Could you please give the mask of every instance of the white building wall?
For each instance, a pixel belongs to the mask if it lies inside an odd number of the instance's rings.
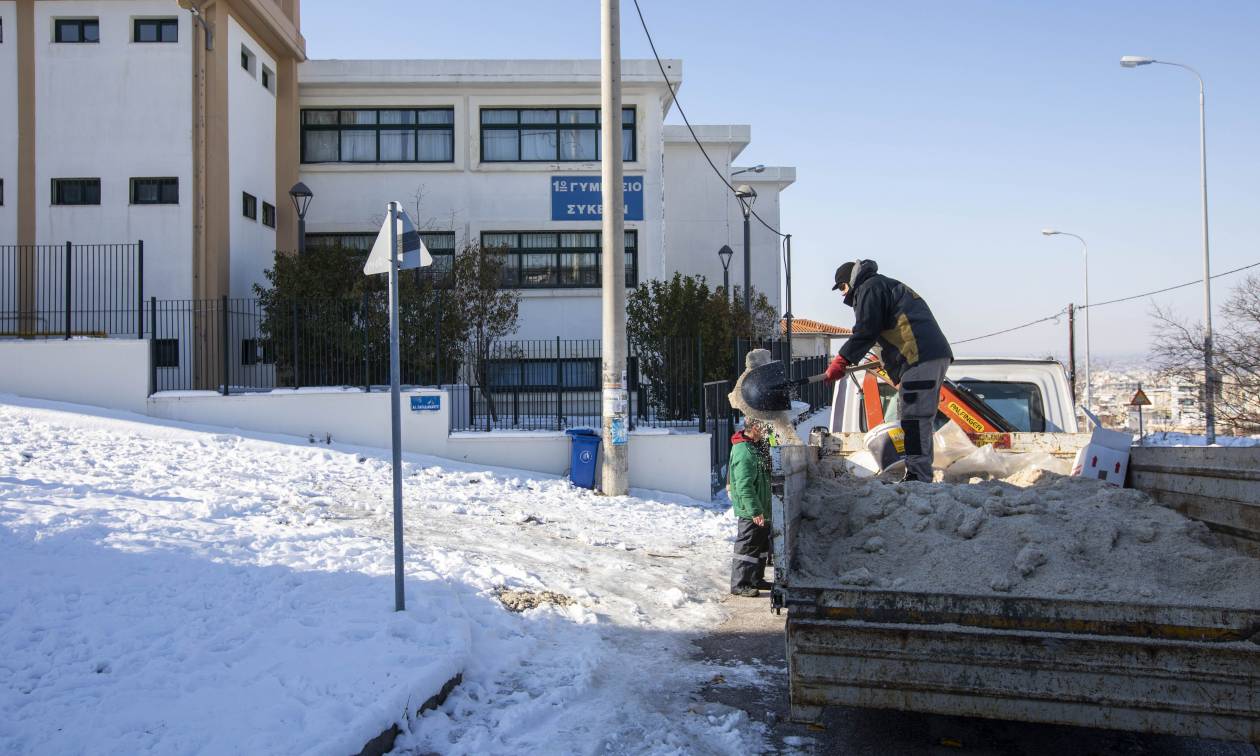
[[[17,232],[17,179],[18,143],[17,46],[16,3],[12,0],[0,0],[0,27],[4,36],[0,39],[0,178],[4,183],[3,203],[0,207],[0,245],[15,244]]]
[[[36,174],[37,244],[145,242],[145,297],[186,298],[191,296],[192,192],[191,33],[188,14],[168,0],[121,2],[74,0],[45,0],[35,4]],[[100,206],[51,206],[51,178],[99,178],[101,182]],[[176,177],[179,181],[179,205],[130,205],[131,177]],[[54,18],[98,17],[100,24],[99,44],[58,44],[53,42]],[[132,19],[138,17],[167,17],[179,19],[179,43],[132,43]],[[6,55],[11,31],[6,20]]]
[[[263,202],[277,206],[275,169],[276,163],[276,102],[274,82],[270,89],[263,87],[263,65],[274,75],[276,62],[234,18],[230,18],[227,37],[229,63],[228,80],[229,160],[230,274],[230,292],[232,297],[253,297],[252,284],[265,282],[263,272],[272,265],[276,243],[276,230],[263,224]],[[255,219],[244,217],[242,209],[244,191],[257,198]],[[255,56],[252,73],[240,64],[242,45]]]
[[[458,242],[479,242],[483,231],[599,231],[600,222],[551,221],[550,178],[555,175],[600,175],[600,163],[480,163],[479,107],[599,107],[598,93],[585,88],[481,89],[440,93],[415,86],[408,88],[359,88],[307,90],[300,95],[302,108],[403,107],[453,107],[455,122],[454,162],[446,164],[302,164],[302,179],[315,194],[307,218],[308,233],[378,231],[387,201],[399,200],[421,229],[454,231]],[[636,108],[636,160],[625,164],[625,175],[644,179],[644,221],[626,221],[625,229],[637,231],[639,281],[660,276],[663,269],[662,107],[658,93],[642,87],[627,87],[622,104]],[[600,289],[522,290],[518,338],[596,339],[600,337]],[[418,211],[414,197],[418,191],[422,196]]]
[[[685,127],[666,126],[665,157],[665,278],[677,273],[704,276],[711,287],[722,285],[723,272],[718,250],[728,244],[734,252],[729,269],[731,286],[743,288],[744,270],[743,218],[739,202],[712,169]],[[773,228],[780,228],[780,193],[796,180],[794,168],[768,167],[761,173],[749,172],[731,176],[739,167],[732,164],[750,141],[751,129],[744,125],[720,126],[703,125],[694,127],[709,156],[733,185],[750,184],[758,194],[752,208]],[[753,217],[750,221],[751,251],[751,276],[753,288],[766,294],[775,310],[782,313],[781,277],[783,268],[779,237]]]

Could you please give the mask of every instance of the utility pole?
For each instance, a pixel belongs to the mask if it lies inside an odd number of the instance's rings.
[[[601,0],[601,77],[602,231],[602,375],[603,397],[602,438],[602,490],[605,495],[620,496],[628,493],[628,397],[626,374],[627,351],[624,251],[624,195],[623,191],[621,70],[619,0]]]
[[[787,375],[789,379],[794,379],[793,362],[793,351],[792,336],[793,324],[792,301],[792,276],[791,253],[791,234],[787,234],[784,241],[785,247],[786,310],[785,314],[786,350],[786,357]]]
[[[1069,350],[1069,361],[1068,374],[1070,385],[1070,391],[1073,408],[1072,410],[1074,417],[1076,414],[1077,394],[1076,371],[1075,344],[1075,304],[1069,303],[1068,308]]]

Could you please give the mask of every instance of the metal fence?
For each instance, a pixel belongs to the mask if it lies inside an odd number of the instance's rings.
[[[76,244],[70,241],[59,245],[0,245],[0,337],[19,338],[55,338],[127,336],[144,337],[144,310],[143,290],[144,268],[144,243],[110,244]]]

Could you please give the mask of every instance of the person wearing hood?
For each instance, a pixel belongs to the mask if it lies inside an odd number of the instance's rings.
[[[753,444],[761,441],[764,433],[763,425],[749,423],[745,429],[734,434],[728,465],[728,488],[734,511],[738,519],[738,529],[734,547],[731,576],[731,593],[738,596],[757,597],[760,589],[769,587],[764,578],[770,543],[770,515],[771,493],[769,472],[761,463]]]
[[[848,367],[859,362],[873,346],[878,346],[884,368],[897,386],[906,458],[906,481],[932,481],[933,432],[941,388],[953,356],[949,343],[924,299],[902,282],[879,274],[877,263],[871,259],[844,263],[836,271],[833,289],[842,292],[844,303],[855,310],[855,323],[852,334],[827,369],[827,381],[842,379]]]

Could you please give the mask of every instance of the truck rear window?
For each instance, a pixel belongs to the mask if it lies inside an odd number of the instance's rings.
[[[1036,384],[1030,383],[966,380],[957,382],[974,392],[1020,432],[1045,432],[1046,428],[1044,403],[1040,389]]]

